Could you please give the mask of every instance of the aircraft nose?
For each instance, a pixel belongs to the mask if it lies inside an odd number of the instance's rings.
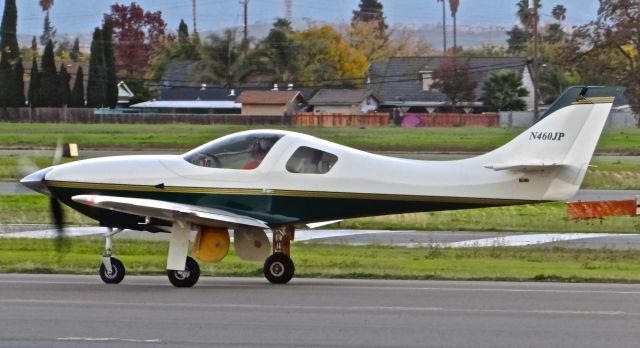
[[[46,174],[50,172],[54,167],[48,167],[35,172],[31,174],[26,176],[20,180],[20,183],[26,187],[32,190],[46,195],[51,197],[51,193],[46,185],[44,181]]]

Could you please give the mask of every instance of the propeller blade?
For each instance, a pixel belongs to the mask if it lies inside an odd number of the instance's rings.
[[[58,139],[56,147],[54,154],[53,161],[52,165],[54,166],[60,164],[62,160],[63,152],[63,144],[62,139]]]
[[[60,201],[54,198],[50,198],[50,209],[52,220],[54,221],[57,231],[57,235],[55,239],[55,250],[59,251],[63,250],[67,245],[66,237],[64,230],[64,213]]]

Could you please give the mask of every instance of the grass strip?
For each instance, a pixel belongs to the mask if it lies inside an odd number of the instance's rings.
[[[156,147],[189,149],[221,136],[247,129],[266,128],[235,125],[142,124],[71,124],[23,123],[0,123],[0,146],[37,147],[55,147],[58,140],[79,144],[81,148],[133,148]],[[318,128],[296,127],[282,127],[278,126],[273,128],[297,131],[356,148],[373,151],[453,151],[482,152],[499,147],[523,131],[522,129],[484,128],[413,128],[391,127],[370,128],[348,127]],[[615,153],[640,154],[637,140],[640,135],[640,129],[626,129],[622,130],[605,130],[596,150],[601,153]]]
[[[502,247],[463,249],[439,248],[406,248],[370,246],[320,245],[316,244],[294,243],[292,253],[296,266],[296,277],[397,279],[443,279],[478,280],[553,281],[640,282],[640,251],[603,249],[593,250],[546,247]],[[64,253],[55,253],[51,240],[33,239],[4,239],[0,245],[0,272],[97,274],[103,242],[96,238],[73,239]],[[128,274],[164,274],[168,242],[123,240],[115,242],[117,257],[124,262]],[[201,263],[202,275],[231,276],[262,276],[262,263],[241,261],[231,250],[229,254],[222,262],[215,264]]]

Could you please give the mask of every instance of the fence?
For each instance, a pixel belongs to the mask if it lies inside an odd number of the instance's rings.
[[[385,113],[350,114],[320,113],[295,113],[292,118],[292,126],[322,127],[358,126],[368,127],[378,127],[387,126],[389,123],[389,114]]]
[[[291,117],[281,116],[253,116],[206,114],[163,114],[141,113],[96,113],[94,108],[0,108],[0,121],[6,122],[51,123],[117,123],[132,124],[136,123],[147,124],[179,123],[198,124],[226,124],[249,125],[291,125]]]
[[[428,127],[497,127],[499,123],[499,115],[496,113],[468,114],[448,113],[427,114],[410,113],[405,113],[404,117],[412,116],[420,118],[422,122],[421,126]]]
[[[499,123],[501,127],[506,127],[527,128],[534,124],[534,119],[533,112],[529,111],[504,111],[500,113],[500,119]],[[640,126],[639,121],[630,109],[618,110],[612,109],[609,114],[607,121],[605,124],[605,128],[635,128]]]

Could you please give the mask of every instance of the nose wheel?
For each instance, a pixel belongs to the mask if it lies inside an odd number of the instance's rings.
[[[99,274],[103,282],[107,284],[117,284],[121,282],[125,276],[125,268],[122,262],[116,258],[112,256],[113,242],[113,236],[123,231],[120,229],[110,229],[105,235],[105,250],[102,258],[102,262],[99,269]]]
[[[114,257],[110,257],[110,265],[109,269],[105,266],[104,261],[101,265],[99,271],[100,276],[103,282],[107,284],[116,284],[120,283],[123,279],[125,275],[125,268],[122,262]]]

